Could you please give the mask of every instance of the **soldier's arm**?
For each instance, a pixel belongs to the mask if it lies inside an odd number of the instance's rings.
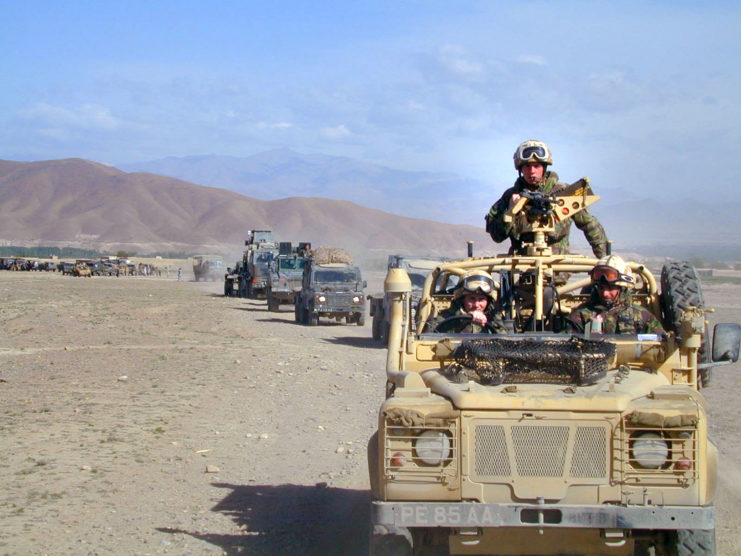
[[[607,237],[604,229],[596,217],[586,210],[584,210],[573,216],[574,224],[583,232],[591,247],[595,257],[600,258],[604,257],[607,253]]]
[[[638,310],[640,311],[640,321],[638,333],[647,333],[661,335],[667,334],[666,333],[659,320],[649,311],[646,308],[638,306]]]
[[[485,217],[486,223],[486,230],[490,235],[494,241],[498,243],[503,241],[513,235],[513,222],[504,222],[504,216],[508,209],[509,201],[512,192],[508,190],[497,202],[493,204],[489,212]]]

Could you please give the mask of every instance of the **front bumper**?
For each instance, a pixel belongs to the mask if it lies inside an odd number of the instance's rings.
[[[715,525],[714,507],[587,505],[583,506],[555,505],[492,504],[473,502],[392,502],[372,501],[371,518],[373,524],[401,527],[517,527],[627,529],[713,529]]]

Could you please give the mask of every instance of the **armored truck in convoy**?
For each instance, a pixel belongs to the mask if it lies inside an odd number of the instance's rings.
[[[270,264],[266,289],[266,295],[268,310],[272,312],[278,311],[281,304],[287,304],[294,305],[294,295],[301,290],[302,285],[303,269],[305,265],[306,257],[311,247],[310,243],[304,241],[294,248],[290,242],[280,242],[278,256],[273,258]]]
[[[329,259],[312,256],[306,259],[303,271],[301,290],[296,293],[294,308],[296,322],[313,326],[318,324],[320,317],[342,320],[349,324],[354,323],[360,326],[365,324],[365,300],[364,289],[367,284],[362,278],[360,268],[352,264],[352,259],[342,258],[345,262],[324,262],[338,259]]]
[[[224,278],[224,295],[233,296],[249,298],[265,297],[270,263],[278,253],[278,244],[272,239],[272,230],[250,230],[245,241],[246,248],[242,256],[242,260],[236,262],[234,267],[228,268]]]
[[[708,405],[701,391],[709,368],[738,360],[741,325],[717,324],[710,340],[700,284],[693,267],[683,262],[666,263],[659,280],[640,262],[626,262],[635,280],[632,299],[661,322],[664,333],[600,335],[595,327],[575,334],[562,326],[572,310],[587,299],[596,259],[572,254],[553,255],[544,238],[558,219],[582,209],[596,198],[587,187],[569,196],[546,198],[548,210],[531,217],[526,204],[519,226],[534,235],[524,254],[465,259],[438,264],[424,280],[418,312],[413,312],[413,285],[406,268],[390,268],[384,284],[389,300],[386,398],[380,407],[377,430],[367,444],[372,497],[370,554],[398,554],[715,554],[715,517],[713,506],[717,481],[718,451],[709,438]],[[496,334],[456,332],[451,320],[436,318],[454,302],[453,282],[471,270],[491,275],[500,322]]]

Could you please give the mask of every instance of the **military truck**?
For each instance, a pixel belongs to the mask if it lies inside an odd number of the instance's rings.
[[[717,481],[718,451],[709,438],[708,404],[702,393],[702,375],[712,367],[738,360],[741,325],[716,324],[712,340],[707,335],[706,311],[697,274],[689,263],[671,261],[663,267],[660,282],[642,263],[627,262],[636,280],[632,298],[659,319],[667,334],[606,335],[593,333],[590,326],[582,333],[556,332],[571,310],[587,299],[595,259],[573,254],[553,255],[544,238],[557,220],[584,208],[598,198],[588,185],[566,195],[538,199],[534,213],[525,203],[508,214],[521,230],[534,233],[526,254],[464,259],[440,264],[426,277],[416,317],[412,310],[412,283],[405,268],[389,269],[384,290],[390,297],[386,398],[380,407],[377,430],[367,445],[372,500],[370,554],[715,554],[715,519],[713,504]],[[487,272],[494,278],[504,334],[458,333],[435,317],[453,302],[452,281],[475,268]]]
[[[438,257],[424,257],[398,254],[388,256],[387,269],[396,268],[402,268],[406,270],[412,284],[412,311],[416,310],[426,275],[445,259]],[[372,319],[372,338],[385,344],[388,338],[389,320],[388,321],[390,296],[384,293],[367,295],[369,303],[369,315]]]
[[[314,251],[306,260],[303,272],[301,290],[296,293],[294,306],[295,320],[302,324],[313,326],[318,325],[320,317],[336,319],[339,323],[343,318],[347,324],[354,323],[362,327],[365,322],[365,301],[364,288],[368,285],[362,278],[360,269],[352,263],[352,259],[343,250],[326,250],[318,253]],[[336,253],[344,252],[339,258],[325,257],[320,254],[329,252]],[[332,262],[340,259],[345,262]]]
[[[244,252],[239,281],[239,296],[247,298],[259,298],[265,296],[270,264],[274,256],[278,254],[278,244],[272,239],[272,230],[250,230],[245,244],[247,248]]]
[[[224,265],[222,257],[218,255],[195,255],[193,258],[193,271],[196,282],[203,281],[218,281],[224,273]]]
[[[294,295],[301,290],[303,273],[306,257],[310,250],[311,246],[309,242],[302,242],[295,247],[289,242],[279,242],[279,255],[273,258],[269,266],[269,271],[266,289],[266,295],[268,310],[272,312],[278,312],[281,304],[295,305]]]

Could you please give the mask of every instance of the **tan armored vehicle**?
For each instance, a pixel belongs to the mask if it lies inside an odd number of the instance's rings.
[[[89,265],[87,260],[77,260],[73,268],[72,272],[74,276],[79,277],[92,277],[92,272],[91,268]]]
[[[543,238],[556,219],[588,205],[594,198],[587,186],[573,195],[547,199],[548,210],[527,216],[520,225],[536,233],[526,255],[466,259],[440,264],[427,276],[413,323],[412,285],[404,268],[389,269],[384,288],[391,298],[387,362],[387,396],[379,411],[378,429],[367,446],[372,497],[370,554],[649,554],[714,554],[714,509],[718,452],[708,438],[708,406],[701,392],[703,376],[711,366],[738,360],[740,325],[716,324],[712,346],[707,331],[700,285],[693,268],[685,263],[669,263],[662,272],[661,288],[650,271],[639,263],[628,263],[637,281],[632,298],[660,320],[667,334],[614,335],[558,332],[571,311],[588,297],[589,274],[598,260],[577,255],[552,255]],[[473,268],[487,272],[495,281],[502,328],[495,334],[453,333],[440,321],[429,321],[453,302],[451,283]]]

